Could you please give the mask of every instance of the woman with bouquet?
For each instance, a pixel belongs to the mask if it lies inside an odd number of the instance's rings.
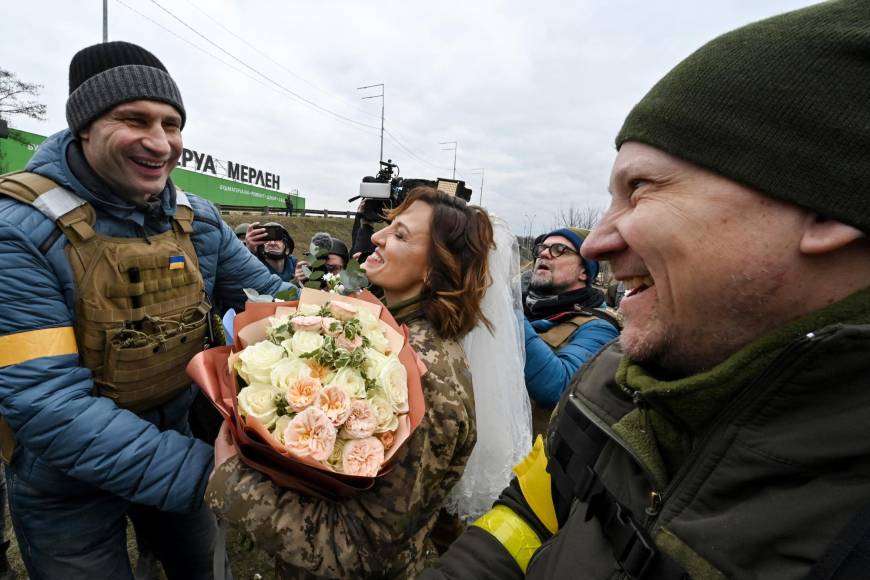
[[[328,501],[275,486],[267,476],[245,466],[235,455],[234,448],[220,437],[216,445],[216,469],[207,491],[206,500],[219,517],[242,527],[264,551],[275,555],[278,578],[413,578],[435,555],[430,535],[446,497],[461,476],[476,439],[473,391],[467,363],[460,341],[480,320],[488,324],[481,311],[481,301],[489,284],[487,257],[493,242],[493,229],[485,211],[431,188],[417,188],[390,214],[391,224],[371,237],[376,249],[364,265],[370,280],[383,288],[385,302],[398,323],[408,325],[411,345],[429,370],[422,379],[426,410],[422,421],[395,457],[393,469],[376,480],[373,487],[347,500]]]

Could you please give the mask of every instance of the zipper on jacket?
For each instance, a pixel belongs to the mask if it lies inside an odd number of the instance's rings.
[[[756,386],[779,374],[781,370],[790,366],[793,362],[806,353],[820,338],[818,334],[810,332],[793,343],[783,352],[754,380],[748,384],[714,421],[711,426],[695,446],[673,478],[659,498],[658,503],[659,508],[654,515],[647,511],[649,517],[645,518],[644,527],[650,532],[654,527],[661,509],[676,492],[679,487],[698,466],[697,460],[705,449],[714,435],[718,435],[723,425],[728,425],[741,412],[745,409],[745,403],[756,395],[753,391]]]

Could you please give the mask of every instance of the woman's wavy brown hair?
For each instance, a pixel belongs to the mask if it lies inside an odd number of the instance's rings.
[[[488,256],[490,249],[494,246],[492,225],[486,212],[480,207],[467,204],[463,199],[446,194],[431,187],[417,187],[409,192],[402,204],[387,213],[387,217],[391,220],[403,212],[413,203],[419,201],[433,207],[431,230],[432,241],[429,254],[429,268],[423,291],[423,313],[443,338],[458,339],[465,335],[481,320],[491,331],[491,324],[482,313],[481,304],[484,295],[491,282],[488,267]]]

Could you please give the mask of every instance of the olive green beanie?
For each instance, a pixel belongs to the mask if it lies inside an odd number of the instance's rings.
[[[617,149],[626,141],[643,142],[767,194],[870,232],[870,0],[834,0],[754,23],[714,39],[672,69],[631,111],[616,139]]]

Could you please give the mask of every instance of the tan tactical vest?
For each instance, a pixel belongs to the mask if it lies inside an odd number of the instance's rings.
[[[600,318],[587,314],[579,314],[574,317],[560,322],[547,331],[537,334],[553,351],[557,351],[566,344],[577,329],[587,323]],[[554,409],[548,409],[539,405],[536,401],[532,400],[533,429],[535,438],[539,433],[545,435]],[[609,316],[620,322],[619,315],[614,309],[596,309],[602,310]]]
[[[203,349],[208,338],[209,305],[191,237],[193,213],[186,195],[177,190],[176,213],[171,230],[145,238],[117,238],[98,234],[92,229],[97,215],[90,204],[46,178],[32,173],[20,172],[0,176],[0,193],[33,206],[55,221],[68,240],[65,251],[75,279],[76,293],[75,316],[75,336],[82,365],[93,371],[94,394],[112,399],[119,407],[141,412],[168,401],[191,384],[184,367],[195,354]]]

